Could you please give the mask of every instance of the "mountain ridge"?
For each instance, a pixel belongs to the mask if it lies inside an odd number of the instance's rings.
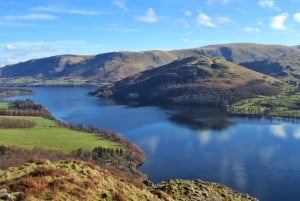
[[[169,63],[178,59],[195,56],[203,56],[218,57],[239,64],[267,60],[279,60],[283,57],[288,58],[296,58],[300,57],[300,50],[299,46],[269,45],[250,43],[234,43],[230,44],[220,44],[188,49],[164,51],[158,50],[135,52],[128,51],[120,52],[112,52],[94,55],[88,55],[84,56],[78,55],[60,55],[44,58],[31,60],[7,66],[0,68],[0,84],[20,84],[28,82],[29,85],[33,83],[33,80],[42,80],[38,84],[43,85],[43,81],[49,79],[54,81],[60,79],[76,79],[88,81],[89,83],[102,82],[113,82],[146,70],[158,67]],[[16,79],[22,79],[17,82]]]

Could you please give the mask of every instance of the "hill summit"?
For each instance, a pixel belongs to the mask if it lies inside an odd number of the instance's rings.
[[[139,101],[143,103],[152,104],[170,103],[179,104],[197,104],[224,105],[239,101],[240,100],[254,97],[260,95],[273,95],[278,93],[278,87],[282,82],[273,78],[219,58],[201,56],[199,57],[191,57],[178,60],[166,65],[139,73],[117,82],[109,86],[103,87],[93,93],[94,95],[108,98],[112,98],[127,101]]]

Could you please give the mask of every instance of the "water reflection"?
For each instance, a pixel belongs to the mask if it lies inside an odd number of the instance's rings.
[[[212,130],[221,131],[235,124],[233,123],[235,122],[230,121],[227,116],[222,110],[223,109],[208,107],[201,107],[197,106],[191,107],[184,106],[186,107],[181,107],[177,106],[179,107],[170,107],[167,109],[171,109],[176,111],[178,112],[174,114],[169,117],[170,121],[177,124],[186,126],[191,129],[196,130]]]
[[[209,131],[200,131],[199,133],[198,131],[198,135],[197,133],[199,140],[199,142],[202,146],[207,144],[211,141],[212,135],[211,137],[212,133]]]
[[[109,102],[85,95],[89,90],[62,88],[57,89],[47,88],[38,88],[37,94],[30,98],[48,107],[55,116],[74,123],[94,124],[98,126],[112,130],[116,130],[129,139],[140,146],[146,153],[146,161],[141,168],[149,177],[152,181],[157,182],[173,178],[192,179],[198,178],[209,181],[223,183],[239,191],[243,191],[265,201],[298,201],[300,197],[299,187],[300,183],[300,162],[299,158],[300,148],[300,133],[299,120],[287,120],[276,118],[272,119],[242,118],[228,118],[221,110],[213,108],[187,107],[135,107],[123,105],[115,105],[114,101]]]
[[[295,130],[293,134],[293,136],[296,140],[300,140],[300,128],[299,128]]]
[[[164,105],[159,107],[163,110],[168,111],[169,120],[181,126],[185,126],[190,129],[197,130],[212,130],[221,131],[235,124],[234,122],[229,120],[228,116],[224,113],[223,109],[209,106],[180,106]],[[146,106],[139,102],[126,102],[118,100],[112,99],[101,99],[101,103],[100,106],[112,106],[116,107],[121,105],[125,105],[129,108],[137,109],[138,108],[145,108]]]
[[[283,125],[271,125],[270,128],[270,133],[276,137],[283,139],[286,139],[287,138],[287,134],[285,130]]]
[[[290,126],[283,123],[284,124],[272,125],[270,126],[269,130],[270,134],[276,137],[276,138],[285,140],[289,138],[292,138],[296,140],[300,140],[300,128],[295,127],[293,130]]]

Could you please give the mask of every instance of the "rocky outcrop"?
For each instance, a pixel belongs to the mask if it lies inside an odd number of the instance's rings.
[[[51,162],[46,160],[33,163],[26,163],[18,167],[13,167],[5,171],[0,170],[0,200],[26,200],[30,201],[45,200],[72,200],[91,201],[98,200],[109,201],[113,200],[120,201],[134,200],[141,201],[186,201],[190,200],[197,201],[230,201],[258,201],[248,195],[236,192],[229,188],[219,184],[205,182],[198,180],[189,181],[185,180],[175,180],[155,185],[146,186],[139,182],[121,177],[107,170],[86,162],[78,161],[66,161]]]
[[[158,192],[157,194],[159,195],[158,191],[162,191],[172,196],[175,200],[180,201],[226,201],[239,201],[243,200],[252,201],[258,201],[257,199],[250,196],[246,194],[242,194],[231,189],[221,184],[205,182],[201,180],[172,180],[168,182],[163,182],[159,184],[154,187],[153,193]]]
[[[21,193],[19,192],[8,193],[8,192],[5,188],[1,188],[0,191],[0,200],[9,201],[16,201],[21,199]]]

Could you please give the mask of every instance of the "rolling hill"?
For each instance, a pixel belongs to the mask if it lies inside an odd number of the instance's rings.
[[[272,58],[289,57],[299,57],[300,51],[299,46],[292,46],[274,45],[270,45],[247,43],[238,43],[234,44],[226,44],[214,45],[206,46],[198,48],[182,50],[171,51],[180,58],[203,55],[204,56],[209,56],[222,58],[229,61],[239,64],[247,62],[259,61]]]
[[[285,66],[289,66],[298,72],[298,66],[295,67],[294,64],[300,56],[300,46],[265,45],[261,44],[240,43],[238,44],[230,44],[214,45],[197,48],[180,50],[166,51],[123,52],[113,52],[96,55],[85,56],[69,55],[63,55],[31,60],[12,65],[8,65],[0,69],[0,85],[7,85],[70,85],[93,84],[118,81],[124,78],[146,70],[158,67],[169,63],[176,60],[194,56],[201,56],[218,57],[237,64],[243,65],[255,70],[260,69],[259,72],[264,72],[265,64],[269,62],[284,60]],[[276,76],[276,72],[272,74],[273,69],[271,67],[269,75]]]
[[[150,51],[148,52],[114,52],[96,55],[94,56],[87,56],[65,55],[49,57],[49,58],[36,59],[0,68],[0,78],[4,79],[6,82],[12,79],[16,79],[24,78],[23,83],[29,82],[33,82],[32,77],[36,80],[41,80],[41,83],[46,80],[72,79],[85,80],[92,82],[99,79],[101,82],[114,81],[147,69],[156,67],[168,63],[176,58],[175,56],[167,52],[157,51]],[[22,84],[21,80],[19,84]]]
[[[125,101],[136,101],[148,104],[160,104],[164,103],[185,104],[227,105],[241,100],[255,97],[259,95],[274,95],[279,93],[279,87],[283,83],[273,78],[219,58],[202,56],[198,57],[191,57],[178,60],[166,65],[139,73],[114,83],[112,85],[103,87],[93,93],[94,95],[108,98],[112,98]]]

